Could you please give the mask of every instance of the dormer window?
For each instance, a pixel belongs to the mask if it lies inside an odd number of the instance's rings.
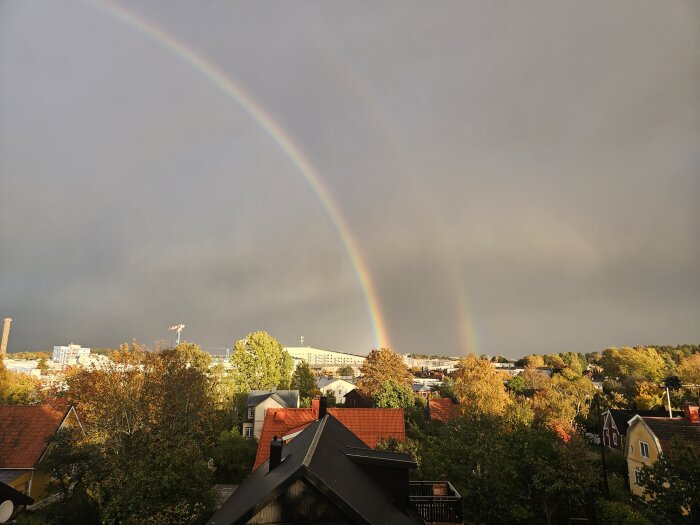
[[[249,407],[248,410],[248,419],[254,419],[255,415],[255,407]]]

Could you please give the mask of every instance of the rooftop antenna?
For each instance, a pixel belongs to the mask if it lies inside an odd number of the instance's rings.
[[[178,325],[174,325],[169,328],[169,331],[175,331],[177,335],[176,336],[176,346],[180,344],[180,335],[185,326],[184,324],[176,324]]]
[[[300,338],[300,342],[301,342],[300,346],[303,347],[304,345],[304,338],[303,334]]]

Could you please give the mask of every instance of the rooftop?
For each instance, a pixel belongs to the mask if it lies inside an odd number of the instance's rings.
[[[57,408],[47,405],[15,406],[1,405],[0,410],[0,429],[0,469],[30,469],[35,467],[46,449],[48,438],[58,431],[63,421],[72,407],[68,406]]]
[[[360,408],[330,408],[326,411],[358,437],[365,445],[372,448],[376,447],[380,439],[392,437],[401,441],[405,440],[405,432],[403,409]],[[282,437],[291,435],[303,430],[318,417],[317,410],[310,408],[289,409],[267,409],[254,466],[256,469],[269,458],[269,444],[274,436]]]

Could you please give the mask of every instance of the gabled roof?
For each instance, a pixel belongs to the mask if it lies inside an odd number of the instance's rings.
[[[372,448],[376,447],[380,439],[392,437],[401,441],[405,440],[405,427],[403,409],[365,408],[329,408],[328,413],[333,416],[352,432],[367,446]],[[256,468],[269,458],[269,444],[274,436],[282,437],[297,433],[317,419],[317,412],[310,408],[301,408],[297,409],[267,409],[259,442],[254,468]]]
[[[610,409],[608,410],[618,431],[622,435],[626,434],[629,420],[633,418],[636,415],[658,417],[666,417],[668,413],[667,411],[655,410],[634,410]],[[682,417],[683,413],[682,411],[672,411],[673,417]]]
[[[319,389],[324,388],[324,387],[337,382],[341,382],[346,383],[354,387],[354,383],[345,379],[339,378],[329,378],[323,377],[318,380],[317,385]]]
[[[413,391],[413,392],[428,391],[432,391],[431,387],[427,385],[419,383],[412,383],[411,387]]]
[[[7,469],[31,469],[35,467],[41,458],[47,446],[47,439],[58,431],[66,417],[73,408],[69,406],[58,408],[43,404],[42,405],[20,406],[0,406],[0,468]]]
[[[330,414],[321,419],[314,421],[296,438],[283,448],[282,462],[270,472],[267,463],[253,472],[215,514],[208,523],[212,525],[228,525],[245,523],[283,492],[295,481],[302,480],[315,489],[347,515],[353,523],[368,524],[422,524],[420,517],[407,507],[403,509],[384,485],[361,466],[369,464],[402,470],[416,466],[409,455],[397,453],[371,450],[355,435]]]
[[[450,398],[428,398],[428,411],[430,419],[445,422],[456,417],[460,414],[460,405]]]
[[[273,397],[282,407],[289,408],[298,407],[299,403],[299,390],[251,390],[248,395],[247,399],[246,406],[256,406],[269,397]]]
[[[696,446],[700,446],[700,424],[696,423],[692,423],[686,419],[682,418],[642,417],[641,418],[658,440],[664,453],[670,452],[670,443],[672,439],[676,438],[686,443]]]

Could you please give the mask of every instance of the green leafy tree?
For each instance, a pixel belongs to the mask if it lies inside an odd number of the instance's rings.
[[[257,389],[265,390],[275,388],[286,389],[290,386],[293,362],[291,357],[284,349],[280,343],[266,332],[259,331],[248,334],[246,338],[237,342],[230,358],[232,368],[230,374],[233,385],[237,392],[246,392]]]
[[[240,483],[250,472],[254,463],[258,445],[257,440],[244,438],[237,429],[222,431],[219,436],[216,445],[210,452],[216,466],[215,477],[220,483]]]
[[[639,483],[644,488],[645,504],[655,517],[655,521],[659,523],[686,524],[695,524],[700,522],[700,451],[686,443],[675,440],[671,442],[671,448],[667,453],[662,455],[653,464],[642,467],[639,476]]]
[[[399,383],[393,379],[389,379],[381,384],[378,389],[372,397],[373,401],[373,405],[377,408],[405,408],[413,406],[415,397],[411,388],[406,386],[405,384]]]
[[[299,391],[300,398],[310,398],[318,391],[316,379],[309,365],[306,361],[301,361],[297,366],[292,376],[291,384],[291,388]]]
[[[354,377],[355,373],[354,368],[349,365],[345,365],[337,369],[337,375],[343,377]]]
[[[200,369],[204,371],[208,370],[212,362],[211,354],[202,350],[200,346],[191,342],[182,342],[174,348],[174,352],[177,354],[179,359],[181,359],[189,365]]]
[[[47,361],[48,361],[46,356],[42,356],[38,361],[37,365],[37,369],[40,370],[41,375],[45,375],[46,373],[49,369],[50,368]]]

